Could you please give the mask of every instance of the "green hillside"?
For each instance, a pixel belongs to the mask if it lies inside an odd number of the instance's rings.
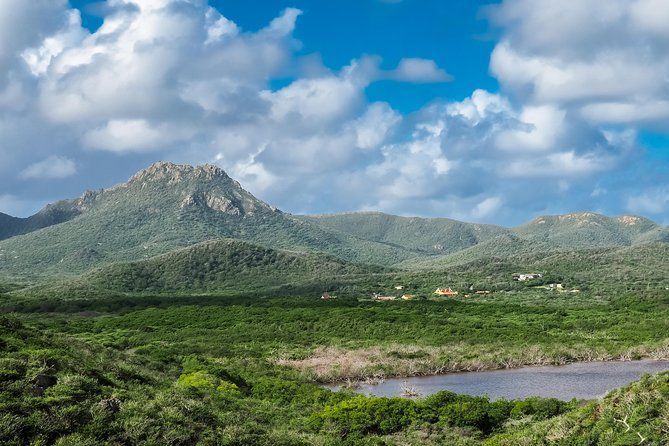
[[[142,261],[116,263],[102,267],[59,285],[41,290],[41,294],[52,295],[80,294],[86,291],[99,295],[106,292],[119,293],[150,293],[230,291],[244,292],[267,291],[275,287],[292,285],[296,286],[311,283],[320,284],[320,291],[337,277],[378,272],[381,268],[360,266],[346,263],[334,257],[322,254],[273,250],[244,242],[229,239],[201,243]]]
[[[599,247],[610,246],[627,246],[639,243],[662,240],[666,238],[667,233],[666,229],[647,219],[636,216],[627,216],[611,217],[589,212],[539,217],[529,223],[514,228],[514,233],[525,239],[535,242],[547,242],[554,247],[567,248]]]
[[[557,250],[538,252],[523,247],[531,247],[531,242],[517,242],[512,236],[505,245],[502,240],[487,249],[483,249],[488,242],[454,254],[404,266],[408,269],[402,274],[406,281],[421,284],[421,292],[430,294],[435,287],[447,284],[466,294],[471,286],[473,290],[489,290],[498,292],[511,291],[512,295],[526,302],[562,302],[566,299],[609,301],[628,295],[643,296],[648,299],[665,294],[669,286],[669,275],[666,270],[669,257],[669,244],[660,242],[628,247],[615,247],[574,250]],[[520,272],[531,272],[542,273],[543,277],[527,282],[519,282],[512,279],[512,274]],[[553,283],[562,283],[566,290],[579,289],[579,294],[550,292],[540,288]],[[483,299],[493,302],[505,298],[503,294],[496,293]],[[508,251],[517,243],[518,252]]]
[[[83,204],[83,199],[70,201],[61,201],[49,205],[34,215],[27,218],[19,218],[0,213],[0,241],[14,236],[28,233],[43,228],[67,221],[73,218],[81,212]]]
[[[412,250],[420,251],[426,254],[445,254],[455,252],[469,247],[503,234],[508,234],[508,230],[499,226],[467,223],[445,218],[432,218],[402,217],[375,212],[336,214],[308,216],[302,218],[316,224],[358,237],[362,239],[399,246]]]

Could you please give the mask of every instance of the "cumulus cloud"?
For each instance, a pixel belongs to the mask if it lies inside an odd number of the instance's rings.
[[[383,69],[379,56],[361,56],[340,67],[325,67],[317,54],[298,55],[301,45],[293,35],[303,11],[289,7],[256,32],[245,30],[203,0],[106,0],[102,26],[93,33],[82,26],[80,14],[64,0],[8,1],[0,2],[0,147],[0,189],[5,197],[0,209],[19,209],[20,194],[39,195],[38,190],[21,191],[14,177],[54,179],[74,190],[76,182],[97,188],[100,174],[123,164],[114,182],[124,179],[128,165],[138,168],[157,158],[191,163],[216,162],[263,199],[295,213],[374,209],[403,214],[446,216],[470,220],[517,223],[541,212],[563,212],[578,208],[659,210],[649,205],[665,187],[628,190],[606,181],[643,157],[637,142],[637,129],[647,125],[662,129],[669,114],[667,33],[662,21],[667,8],[656,0],[606,0],[553,2],[548,0],[507,0],[491,14],[503,31],[491,58],[491,70],[503,86],[500,92],[477,90],[459,102],[438,98],[415,113],[404,115],[382,100],[370,103],[365,90],[379,80],[416,83],[448,82],[452,77],[432,60],[406,57],[395,68]],[[290,78],[277,89],[273,80]],[[31,182],[18,182],[25,190]]]
[[[392,72],[390,77],[397,80],[403,81],[423,83],[440,82],[446,82],[453,79],[445,70],[439,68],[436,63],[432,60],[417,58],[404,58],[399,63],[396,69]]]
[[[554,2],[550,0],[506,0],[501,6],[493,10],[492,17],[505,31],[502,39],[494,49],[491,59],[491,71],[508,90],[529,101],[563,105],[569,105],[595,123],[643,123],[665,121],[669,114],[666,103],[669,98],[669,85],[666,80],[669,70],[669,35],[666,24],[669,19],[669,6],[665,1],[651,0],[594,0],[585,2],[577,0]]]
[[[62,179],[74,175],[76,172],[76,165],[73,160],[59,156],[51,156],[36,163],[30,165],[20,173],[19,177],[23,179]]]
[[[643,214],[659,215],[664,214],[669,210],[669,186],[665,185],[657,187],[651,188],[641,193],[627,198],[627,209],[632,212]]]
[[[135,152],[154,151],[168,148],[187,139],[187,135],[179,135],[181,128],[173,129],[165,125],[155,126],[142,119],[127,119],[109,120],[104,126],[87,131],[81,139],[85,147],[121,153],[126,152]]]

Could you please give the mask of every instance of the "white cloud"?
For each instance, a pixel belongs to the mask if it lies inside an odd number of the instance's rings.
[[[504,177],[515,178],[531,178],[552,177],[561,178],[585,175],[590,175],[597,172],[607,170],[611,168],[613,163],[613,159],[600,156],[594,153],[588,153],[580,156],[573,151],[566,152],[552,153],[545,157],[525,158],[511,161],[509,164],[500,166],[499,170],[499,174]]]
[[[62,183],[97,185],[99,173],[111,165],[127,163],[139,168],[152,158],[195,163],[216,162],[265,200],[293,212],[375,209],[404,214],[437,215],[481,221],[522,220],[537,212],[569,210],[573,202],[591,203],[593,208],[613,209],[627,206],[626,197],[637,197],[636,203],[644,203],[642,185],[633,185],[636,195],[606,181],[643,156],[637,146],[637,125],[665,129],[669,112],[667,38],[661,20],[666,9],[656,0],[605,0],[555,2],[547,0],[506,0],[495,15],[503,34],[492,55],[491,68],[503,87],[497,94],[478,89],[461,101],[436,100],[414,113],[404,116],[384,101],[370,103],[365,91],[374,81],[445,82],[451,77],[431,59],[403,58],[395,69],[382,70],[380,56],[361,56],[343,67],[325,67],[317,54],[299,55],[300,43],[292,36],[302,11],[289,7],[259,31],[247,32],[203,0],[108,0],[102,27],[92,33],[82,27],[79,15],[64,0],[0,1],[0,157],[0,189],[16,196],[38,196],[38,190],[22,191],[15,183],[15,171],[25,177],[62,178]],[[276,90],[272,79],[294,79]],[[75,166],[83,156],[87,167],[75,173]],[[594,184],[609,193],[593,195]]]
[[[560,146],[556,144],[564,131],[565,112],[553,106],[544,105],[542,106],[529,106],[524,108],[519,116],[519,120],[523,125],[520,129],[506,130],[501,132],[497,138],[497,146],[505,150],[514,151],[541,151],[554,150]]]
[[[641,31],[649,31],[664,37],[669,37],[669,28],[666,23],[669,23],[669,4],[664,0],[637,0],[632,2],[630,9],[630,13],[634,24]]]
[[[177,135],[179,129],[173,130],[166,126],[155,127],[145,120],[140,119],[132,120],[112,120],[102,127],[88,131],[83,135],[82,142],[88,148],[118,152],[140,152],[164,149],[173,145],[184,139]]]
[[[370,105],[364,115],[357,119],[354,125],[357,136],[357,147],[364,149],[372,149],[376,148],[385,141],[391,131],[401,121],[402,117],[386,103],[375,103]]]
[[[653,123],[662,125],[665,129],[669,111],[665,104],[669,99],[669,38],[666,24],[669,19],[669,8],[664,0],[568,0],[560,2],[549,0],[506,0],[492,15],[504,29],[503,37],[494,49],[491,59],[491,71],[508,90],[529,101],[571,107],[596,123]]]
[[[433,60],[418,58],[402,58],[395,70],[391,73],[391,77],[396,80],[421,83],[447,82],[453,79],[445,70],[439,68]]]
[[[466,98],[460,102],[453,102],[448,105],[448,113],[453,116],[459,115],[476,124],[494,114],[507,114],[511,112],[511,107],[507,99],[500,95],[491,93],[485,90],[477,89],[472,93],[471,97]]]
[[[631,196],[627,200],[627,209],[632,212],[643,214],[659,215],[669,211],[669,186],[664,185],[658,187],[650,188],[642,193]]]
[[[293,120],[311,125],[317,124],[322,125],[327,125],[334,121],[350,115],[354,107],[363,102],[362,91],[354,81],[345,77],[330,76],[322,78],[297,80],[277,92],[265,92],[263,97],[271,103],[271,115],[276,120]]]
[[[51,156],[36,163],[30,165],[20,173],[19,177],[23,179],[62,179],[74,175],[76,172],[76,165],[74,161],[65,157],[57,156]]]
[[[501,197],[494,196],[486,198],[477,204],[472,211],[472,215],[477,219],[488,217],[492,215],[499,210],[502,205],[502,201]]]

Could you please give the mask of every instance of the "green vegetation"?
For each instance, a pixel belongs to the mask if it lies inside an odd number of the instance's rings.
[[[669,373],[663,373],[655,376],[646,376],[639,381],[611,393],[601,401],[590,403],[584,407],[546,421],[510,430],[511,432],[495,436],[484,443],[487,446],[546,445],[636,445],[640,444],[663,445],[669,441]]]
[[[499,226],[466,223],[444,218],[430,218],[402,217],[376,212],[364,212],[300,217],[305,220],[327,228],[355,236],[361,239],[398,246],[428,255],[452,253],[472,246],[500,235],[508,233],[510,231]]]
[[[220,169],[157,163],[122,185],[51,205],[29,219],[0,216],[0,445],[287,445],[620,445],[669,443],[669,373],[647,377],[596,402],[569,402],[537,398],[510,402],[444,392],[420,399],[364,397],[349,390],[331,392],[318,383],[595,360],[669,358],[669,234],[667,228],[637,217],[611,218],[589,213],[544,217],[514,229],[437,219],[404,218],[375,213],[298,217],[282,213],[252,196]],[[370,299],[376,293],[386,296],[414,295],[415,300],[382,302]],[[435,298],[436,287],[451,287],[460,293],[456,298]],[[542,277],[524,282],[513,281],[512,273],[542,272]],[[320,300],[325,290],[337,299]]]
[[[159,163],[134,176],[128,183],[110,189],[87,193],[71,203],[82,213],[68,221],[26,234],[0,241],[0,275],[15,277],[41,278],[45,276],[77,274],[96,266],[121,261],[134,261],[148,258],[203,241],[224,238],[232,238],[248,241],[275,249],[327,252],[345,260],[359,263],[390,264],[418,255],[404,248],[360,239],[351,235],[321,227],[280,212],[254,197],[221,170],[212,166],[193,167]]]
[[[667,241],[669,236],[667,229],[645,218],[634,216],[609,217],[591,212],[553,216],[543,216],[514,229],[515,234],[532,242],[546,242],[553,246],[561,248],[573,248],[619,246],[626,246],[657,241]]]
[[[421,400],[362,397],[349,392],[331,392],[315,385],[314,379],[344,378],[347,370],[337,354],[360,355],[372,351],[375,361],[365,363],[359,377],[471,368],[475,369],[544,362],[559,363],[581,359],[649,356],[666,357],[669,295],[647,302],[628,299],[601,304],[573,303],[562,309],[524,304],[444,301],[373,303],[344,298],[325,302],[313,297],[260,299],[213,297],[195,305],[185,305],[169,296],[155,297],[151,309],[122,308],[110,313],[104,298],[86,300],[88,311],[71,313],[27,313],[0,317],[0,437],[8,444],[40,443],[65,445],[94,444],[287,444],[346,445],[369,444],[479,444],[485,441],[512,441],[530,434],[539,439],[552,419],[586,420],[585,410],[570,403],[535,398],[521,402],[493,401],[443,392]],[[659,422],[650,413],[633,421],[643,435],[655,429]],[[328,348],[331,370],[323,374],[309,362]],[[625,435],[625,426],[612,424],[614,435]]]
[[[26,220],[0,216],[0,276],[39,279],[50,276],[78,274],[95,267],[120,261],[138,261],[207,240],[230,238],[252,242],[269,248],[325,252],[348,262],[389,266],[446,254],[454,254],[483,245],[482,254],[491,249],[499,254],[498,244],[519,245],[535,254],[554,250],[635,245],[669,240],[667,228],[637,217],[612,218],[590,213],[541,218],[519,228],[507,229],[489,225],[471,224],[445,219],[402,218],[378,213],[367,213],[312,217],[297,217],[282,213],[254,197],[220,169],[213,166],[181,166],[168,163],[157,163],[132,177],[127,183],[109,189],[86,193],[78,199],[58,202]]]
[[[93,297],[103,295],[144,292],[153,293],[178,293],[187,294],[197,291],[201,293],[215,291],[221,292],[242,290],[247,293],[293,291],[298,287],[313,289],[315,293],[326,291],[325,287],[334,287],[340,283],[342,276],[354,277],[382,271],[381,267],[361,266],[346,263],[334,257],[316,253],[278,251],[239,241],[229,239],[205,242],[142,261],[112,264],[58,284],[28,290],[31,294],[40,296]]]

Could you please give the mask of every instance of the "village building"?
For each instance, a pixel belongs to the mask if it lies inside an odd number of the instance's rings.
[[[403,294],[401,297],[401,299],[406,300],[411,300],[415,299],[416,296],[411,294]]]
[[[328,292],[324,292],[321,297],[322,300],[329,300],[334,299],[334,296],[331,296]]]
[[[399,285],[395,286],[395,289],[398,290],[403,290],[404,288],[404,286],[402,285]]]
[[[452,297],[458,295],[458,292],[449,287],[445,288],[440,287],[435,290],[434,294],[441,296],[445,296]]]
[[[521,281],[525,281],[532,280],[534,279],[543,277],[544,276],[540,273],[528,273],[520,274],[522,273],[517,273],[512,276],[514,280]]]
[[[376,292],[373,296],[373,299],[379,301],[392,301],[397,299],[397,297],[395,296],[384,296],[377,293]]]

